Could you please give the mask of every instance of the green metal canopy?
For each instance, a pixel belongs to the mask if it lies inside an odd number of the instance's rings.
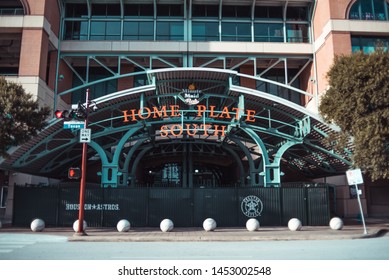
[[[98,182],[103,187],[132,186],[143,180],[146,175],[160,169],[164,163],[181,163],[181,187],[192,187],[199,166],[216,166],[214,174],[221,182],[257,186],[278,186],[281,182],[295,178],[317,178],[342,173],[350,167],[351,148],[341,151],[336,151],[326,143],[325,138],[337,128],[324,123],[320,117],[297,104],[260,90],[265,87],[259,85],[267,84],[289,94],[301,96],[310,95],[292,86],[224,69],[186,67],[150,70],[120,75],[130,77],[142,76],[146,78],[143,84],[90,100],[99,108],[88,116],[92,137],[88,151],[88,181]],[[53,118],[47,127],[29,142],[12,150],[11,158],[0,161],[2,168],[43,176],[66,179],[68,167],[80,166],[82,146],[79,142],[79,130],[63,129],[63,120]],[[94,83],[84,83],[79,89],[84,91]],[[243,86],[256,84],[256,88]],[[71,91],[60,93],[66,95]]]

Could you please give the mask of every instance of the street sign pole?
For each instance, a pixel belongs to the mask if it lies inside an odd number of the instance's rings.
[[[83,227],[84,215],[85,195],[86,175],[87,157],[87,153],[88,143],[85,142],[83,143],[82,154],[81,176],[80,189],[79,213],[78,218],[78,226],[77,235],[86,235],[86,234]],[[87,89],[86,92],[86,101],[84,127],[86,129],[88,128],[88,124],[89,104],[89,89]]]
[[[364,217],[361,201],[360,196],[360,192],[357,184],[355,184],[355,188],[357,196],[357,198],[359,206],[361,217],[364,229],[364,234],[367,234],[367,230]]]
[[[353,170],[348,170],[346,173],[347,180],[349,185],[354,185],[355,187],[358,203],[361,217],[364,229],[364,234],[367,234],[367,230],[365,222],[364,215],[362,207],[362,205],[360,197],[360,191],[358,187],[358,184],[364,184],[362,174],[360,169],[355,169]]]

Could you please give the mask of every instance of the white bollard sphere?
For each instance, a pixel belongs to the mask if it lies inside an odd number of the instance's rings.
[[[33,232],[39,232],[44,230],[45,226],[45,222],[41,219],[35,219],[31,222],[30,227]]]
[[[247,219],[246,225],[246,229],[249,231],[257,231],[259,229],[260,225],[259,221],[257,219],[253,218],[252,218],[248,220]]]
[[[78,224],[79,220],[77,219],[73,224],[73,230],[76,232],[78,232]],[[87,223],[84,219],[83,224],[83,231],[85,231],[87,227]]]
[[[173,222],[169,219],[166,219],[162,220],[160,224],[160,228],[162,232],[170,232],[174,227],[174,226]]]
[[[288,224],[288,228],[292,231],[297,231],[301,230],[302,226],[302,224],[300,220],[296,218],[293,218],[289,220]]]
[[[211,218],[206,218],[208,219],[205,219],[203,223],[203,227],[205,231],[214,231],[216,229],[217,225],[215,220]]]
[[[331,219],[329,224],[331,229],[336,230],[340,230],[342,229],[344,224],[342,220],[338,217],[335,217]]]
[[[130,230],[131,226],[129,221],[125,219],[120,220],[117,224],[117,230],[120,232],[128,232]]]

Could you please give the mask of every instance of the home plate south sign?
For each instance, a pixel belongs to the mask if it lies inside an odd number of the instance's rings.
[[[257,196],[251,195],[250,196],[246,196],[242,201],[241,205],[241,209],[244,215],[248,217],[253,218],[260,216],[263,210],[263,204],[261,200]]]

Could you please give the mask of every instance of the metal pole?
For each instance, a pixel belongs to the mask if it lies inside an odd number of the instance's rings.
[[[358,202],[360,211],[361,217],[363,224],[364,230],[364,234],[367,234],[367,230],[366,228],[364,216],[361,202],[360,197],[359,190],[357,184],[355,184],[355,186],[357,197]]]
[[[85,192],[86,178],[87,154],[88,143],[84,143],[83,142],[82,157],[81,173],[80,192],[79,210],[78,223],[78,229],[77,234],[80,235],[87,235],[84,231],[83,225],[84,217]],[[86,114],[84,122],[84,128],[87,129],[88,127],[89,102],[89,89],[87,89],[86,92],[86,97],[85,114]]]

